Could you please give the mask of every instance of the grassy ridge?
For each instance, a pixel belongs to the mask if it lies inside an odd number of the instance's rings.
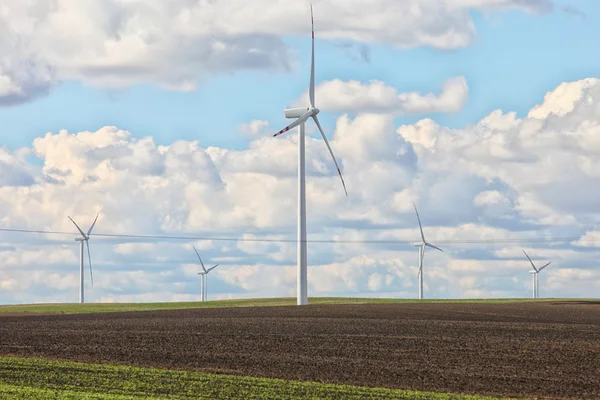
[[[7,357],[0,357],[0,398],[5,399],[15,398],[36,400],[57,398],[64,399],[96,399],[100,398],[116,400],[135,399],[209,399],[213,400],[230,399],[333,399],[356,400],[360,399],[385,400],[391,399],[404,400],[494,400],[499,399],[488,397],[361,387],[257,378],[159,369],[116,366]]]
[[[110,312],[141,311],[220,307],[248,307],[271,306],[291,306],[296,304],[296,298],[266,298],[264,299],[246,299],[199,302],[173,302],[151,303],[122,303],[50,304],[5,305],[0,307],[0,313],[22,312],[41,313],[87,313]],[[526,302],[565,301],[585,301],[590,299],[453,299],[441,300],[429,299],[425,300],[407,299],[373,298],[314,297],[309,299],[309,304],[315,305],[320,304],[383,304],[406,303],[451,303],[474,304],[502,304]]]

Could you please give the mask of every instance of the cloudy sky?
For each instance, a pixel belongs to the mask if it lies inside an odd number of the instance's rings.
[[[221,264],[208,278],[208,299],[295,296],[297,180],[297,133],[271,137],[288,123],[282,109],[306,101],[310,59],[310,4],[299,1],[179,0],[33,0],[0,2],[0,228],[72,232],[66,235],[0,232],[0,303],[77,302],[80,253],[70,215],[86,230],[99,212],[95,233],[245,239],[241,241],[91,237],[95,284],[92,288],[86,264],[86,299],[93,302],[198,300],[200,289],[194,244],[208,264]],[[597,50],[600,3],[596,0],[314,0],[316,39],[316,100],[322,123],[349,187],[346,198],[324,143],[308,124],[307,153],[308,238],[334,243],[309,243],[309,296],[417,297],[417,249],[407,242],[419,239],[413,201],[419,208],[427,239],[445,250],[425,252],[425,297],[436,298],[530,297],[530,269],[522,248],[538,263],[553,262],[540,276],[541,297],[597,297],[600,286],[600,79],[600,54]],[[388,241],[384,243],[351,243],[347,241]]]

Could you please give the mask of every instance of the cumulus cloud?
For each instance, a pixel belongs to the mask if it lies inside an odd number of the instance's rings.
[[[239,132],[243,135],[252,138],[257,138],[264,135],[269,132],[270,126],[269,122],[264,120],[254,120],[248,123],[244,123],[239,126]]]
[[[460,111],[468,99],[468,86],[465,78],[461,76],[449,79],[445,82],[439,95],[431,93],[425,95],[415,92],[399,92],[394,88],[387,85],[381,81],[374,80],[367,83],[363,83],[356,81],[344,81],[337,79],[321,83],[315,89],[315,97],[318,101],[318,108],[325,110],[331,110],[352,113],[372,113],[404,115],[439,113],[450,113]],[[299,103],[308,105],[308,96],[306,92]]]
[[[500,110],[494,111],[474,126],[463,129],[450,129],[440,126],[430,119],[422,120],[412,125],[401,126],[397,131],[407,142],[411,143],[421,165],[427,164],[428,168],[439,172],[451,170],[471,175],[490,183],[500,183],[513,191],[512,195],[522,216],[541,224],[571,224],[576,222],[574,218],[588,214],[597,222],[596,205],[599,199],[597,170],[595,166],[600,143],[597,133],[599,123],[600,85],[598,80],[587,79],[562,84],[545,96],[544,102],[534,107],[524,119],[517,118],[515,113],[504,113]]]
[[[1,5],[0,18],[0,106],[14,104],[33,99],[48,92],[61,81],[74,80],[106,88],[121,88],[139,84],[155,84],[169,90],[192,91],[207,74],[231,73],[240,70],[289,70],[293,65],[290,52],[281,39],[281,35],[297,35],[308,37],[309,8],[304,3],[277,1],[246,2],[235,0],[212,2],[124,0],[58,1],[35,0],[24,2],[11,2]],[[477,34],[470,14],[471,10],[498,11],[514,9],[539,14],[551,10],[551,0],[413,0],[400,2],[393,0],[360,1],[351,4],[337,0],[321,0],[315,4],[317,34],[319,38],[342,41],[358,49],[358,57],[368,61],[369,53],[365,43],[383,43],[398,47],[430,46],[441,49],[452,49],[468,45]]]
[[[593,296],[599,281],[593,240],[600,215],[597,208],[599,192],[597,160],[599,153],[600,80],[585,80],[561,84],[521,119],[511,112],[494,111],[477,123],[460,129],[444,127],[429,118],[397,127],[393,114],[340,115],[331,142],[346,178],[350,196],[345,196],[322,141],[308,137],[307,191],[309,239],[325,240],[383,241],[379,243],[310,243],[309,248],[310,295],[363,295],[416,296],[417,250],[409,244],[420,236],[412,202],[418,205],[426,237],[446,252],[427,252],[425,259],[425,287],[429,297],[494,296],[529,296],[531,284],[521,246],[535,259],[554,261],[541,278],[542,292],[556,296]],[[170,243],[136,239],[93,237],[92,249],[97,277],[90,299],[154,298],[147,293],[172,293],[164,298],[183,298],[198,292],[197,261],[190,245],[204,243],[202,257],[221,265],[210,277],[210,298],[295,295],[295,244],[276,241],[296,238],[296,137],[292,134],[280,138],[258,137],[245,149],[202,148],[197,142],[177,141],[167,146],[158,145],[150,138],[136,138],[129,132],[108,126],[93,132],[55,132],[36,139],[30,150],[5,151],[0,160],[17,160],[33,179],[27,186],[4,183],[0,186],[0,227],[74,231],[67,214],[87,227],[96,212],[102,212],[95,232],[190,236],[190,240]],[[65,300],[59,286],[76,298],[78,248],[70,236],[48,235],[24,240],[22,235],[0,233],[1,302]],[[503,239],[491,244],[455,243],[474,239]],[[554,238],[582,237],[572,245],[565,240],[541,242]],[[219,237],[244,237],[246,242],[218,241]],[[38,156],[39,163],[27,163],[24,153]],[[530,244],[509,243],[514,238],[533,240]],[[38,274],[29,284],[24,270]],[[276,242],[251,242],[266,237]],[[571,285],[582,285],[576,293]]]
[[[572,242],[573,245],[581,247],[600,247],[600,231],[595,230],[591,230],[586,232],[578,239]]]
[[[10,152],[4,148],[0,148],[0,186],[27,186],[34,183],[34,170],[27,164],[25,157],[30,153],[28,149],[20,149],[13,153]]]
[[[450,6],[459,7],[478,8],[484,10],[513,9],[518,9],[533,13],[544,13],[552,11],[553,7],[553,2],[546,0],[522,0],[518,1],[510,0],[447,0],[447,4]]]

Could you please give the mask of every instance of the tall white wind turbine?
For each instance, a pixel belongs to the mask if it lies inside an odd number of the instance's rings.
[[[73,223],[82,236],[75,238],[75,241],[80,241],[80,303],[84,303],[84,241],[87,248],[87,252],[88,256],[90,273],[91,283],[93,287],[93,277],[91,259],[89,244],[90,235],[95,225],[98,218],[99,214],[97,214],[96,218],[86,233],[77,225],[73,219],[69,215],[68,217]]]
[[[533,268],[533,270],[529,272],[532,276],[533,284],[533,293],[532,298],[539,298],[539,272],[540,272],[550,264],[551,262],[546,263],[546,264],[539,268],[536,268],[536,267],[531,259],[525,251],[523,249],[523,252],[526,256],[530,262]]]
[[[218,266],[220,264],[217,264],[210,268],[206,269],[205,265],[203,263],[199,254],[194,246],[193,245],[194,251],[195,251],[197,255],[203,270],[203,271],[197,273],[201,276],[201,301],[203,302],[207,300],[207,277],[208,273]]]
[[[304,305],[308,304],[307,290],[307,253],[306,230],[306,204],[305,181],[305,123],[309,118],[313,119],[327,146],[342,182],[347,197],[347,192],[343,177],[333,152],[320,124],[317,116],[320,111],[315,105],[315,85],[314,38],[314,26],[313,13],[311,4],[312,47],[310,81],[309,86],[309,98],[310,106],[305,107],[284,109],[285,118],[296,120],[273,136],[277,136],[289,131],[298,126],[298,239],[297,243],[298,247],[297,252],[297,305]]]
[[[438,250],[443,252],[443,250],[436,246],[426,241],[424,235],[419,215],[416,205],[413,203],[418,220],[420,231],[421,241],[415,244],[416,247],[419,247],[419,261],[418,274],[417,276],[419,280],[419,299],[423,299],[423,260],[425,252],[425,247],[430,247]]]

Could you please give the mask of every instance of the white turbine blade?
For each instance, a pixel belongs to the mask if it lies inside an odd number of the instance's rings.
[[[203,263],[199,254],[193,245],[193,248],[197,255],[200,261],[202,267],[205,273],[207,272],[207,271]]]
[[[421,223],[419,214],[415,203],[413,203],[418,220],[418,224],[419,223],[421,237],[423,242],[425,242],[424,234],[423,231]]]
[[[81,229],[69,215],[68,217],[73,223],[81,234],[83,238],[87,238],[86,234],[81,230]]]
[[[86,244],[88,256],[90,272],[91,284],[93,288],[93,276],[92,267],[90,250],[89,246],[89,242],[90,241],[86,240]]]
[[[216,265],[212,267],[207,270],[207,273],[211,271],[216,268],[219,264],[216,264]]]
[[[87,235],[88,237],[91,233],[95,225],[99,215],[99,213],[98,213],[93,223],[90,227],[87,233]]]
[[[316,124],[320,132],[329,151],[336,167],[342,183],[346,196],[348,195],[344,180],[338,164],[335,158],[334,154],[328,141],[324,133],[322,128],[316,115],[313,115],[312,117]]]
[[[436,249],[442,252],[444,251],[440,248],[427,242],[425,242],[425,245],[432,248]]]
[[[304,113],[304,114],[289,125],[283,129],[273,135],[275,137],[284,133],[306,121],[309,116],[312,115],[313,111],[311,110]]]
[[[541,271],[551,263],[552,262],[548,262],[548,263],[538,269],[538,272]]]
[[[312,47],[311,64],[311,68],[309,88],[309,98],[311,107],[315,107],[315,82],[314,78],[315,72],[315,66],[314,57],[315,59],[314,50],[314,24],[312,4],[311,5],[311,16],[312,38]]]
[[[539,272],[530,258],[524,250],[522,250],[523,252],[526,256],[530,262],[533,268],[536,272]]]

